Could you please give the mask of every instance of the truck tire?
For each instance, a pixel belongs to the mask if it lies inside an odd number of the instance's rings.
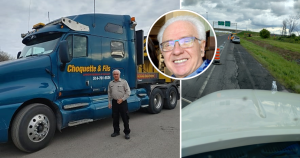
[[[161,90],[162,89],[156,88],[151,92],[149,105],[147,109],[149,113],[155,114],[160,113],[163,107],[164,100],[163,98],[163,94]]]
[[[168,88],[166,92],[166,103],[164,104],[164,108],[169,109],[174,109],[176,107],[177,103],[177,91],[175,87],[172,86]]]
[[[52,110],[48,106],[39,103],[35,103],[27,106],[19,111],[13,121],[11,131],[11,136],[14,143],[16,147],[23,151],[28,152],[32,152],[37,151],[47,146],[53,137],[56,129],[56,123],[55,116]]]

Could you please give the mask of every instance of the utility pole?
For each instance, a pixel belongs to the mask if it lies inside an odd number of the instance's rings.
[[[50,22],[49,11],[48,12],[48,24]]]

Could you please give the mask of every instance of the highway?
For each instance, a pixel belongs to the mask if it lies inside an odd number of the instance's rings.
[[[130,114],[130,122],[129,122],[131,130],[130,139],[126,140],[123,132],[118,136],[114,138],[110,136],[113,131],[112,122],[112,118],[108,118],[90,123],[67,128],[62,130],[62,132],[56,131],[54,138],[50,144],[45,148],[39,151],[32,153],[25,153],[16,148],[11,140],[8,143],[0,144],[0,158],[15,158],[19,157],[26,158],[54,158],[52,157],[61,158],[105,158],[123,158],[144,157],[142,158],[163,157],[169,158],[179,157],[180,153],[180,117],[179,113],[180,109],[180,104],[178,99],[176,108],[172,110],[167,110],[163,109],[160,114],[150,114],[140,111],[134,112]],[[123,124],[120,118],[120,127],[123,131]]]
[[[199,76],[189,80],[182,80],[182,109],[190,103],[206,95],[220,90],[233,89],[252,89],[271,90],[272,85],[272,81],[275,81],[271,74],[259,63],[239,44],[230,43],[228,39],[228,35],[217,36],[217,47],[221,49],[220,64],[212,64],[204,73]],[[277,91],[287,91],[278,81],[277,83]]]

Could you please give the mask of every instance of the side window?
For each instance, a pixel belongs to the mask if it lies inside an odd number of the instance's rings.
[[[123,42],[116,41],[112,41],[111,44],[111,56],[115,58],[124,58],[125,55],[124,50],[124,46]]]
[[[71,35],[66,38],[66,39],[68,43],[69,50],[69,54],[72,55],[72,53],[74,58],[79,57],[83,57],[87,56],[87,37],[83,36]]]
[[[87,37],[83,36],[78,36],[74,35],[73,37],[74,37],[73,43],[74,41],[73,57],[83,57],[87,56]]]
[[[108,23],[105,27],[105,31],[114,33],[123,34],[123,27],[121,25],[111,24],[113,23]]]

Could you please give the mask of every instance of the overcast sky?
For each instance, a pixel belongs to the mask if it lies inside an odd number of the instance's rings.
[[[181,0],[181,9],[187,9],[192,10],[198,13],[207,18],[211,25],[213,24],[213,21],[231,21],[231,23],[237,23],[237,28],[240,29],[246,30],[246,28],[252,31],[259,31],[264,28],[268,29],[272,33],[280,33],[282,25],[282,21],[287,18],[291,15],[295,15],[296,13],[300,13],[300,0]],[[235,29],[235,26],[231,27]],[[215,27],[217,25],[215,22]]]
[[[94,0],[88,0],[85,1],[81,0],[1,0],[0,5],[0,50],[8,53],[12,56],[16,58],[17,52],[22,50],[24,46],[22,43],[21,33],[25,33],[32,30],[33,25],[40,22],[44,23],[48,23],[48,11],[50,16],[50,21],[63,17],[73,15],[89,13],[94,13]],[[149,0],[145,1],[139,0],[96,0],[96,13],[114,14],[123,15],[128,15],[136,17],[137,24],[136,29],[143,29],[145,34],[147,34],[153,22],[163,14],[169,11],[180,8],[180,0]],[[29,13],[31,18],[29,20]],[[29,12],[29,6],[30,7],[30,14]]]
[[[273,33],[278,33],[281,31],[282,21],[289,16],[300,12],[300,0],[177,0],[149,0],[145,1],[139,0],[96,0],[96,13],[117,14],[135,16],[138,24],[136,28],[145,30],[145,35],[154,21],[160,16],[166,12],[176,9],[188,9],[196,12],[208,18],[208,20],[211,24],[215,21],[230,21],[233,23],[238,23],[238,29],[249,29],[253,31],[258,31],[265,27]],[[24,46],[21,42],[22,41],[21,34],[30,31],[33,25],[40,22],[48,23],[48,11],[50,14],[50,21],[66,16],[89,13],[93,13],[94,9],[94,1],[92,0],[85,1],[79,0],[1,0],[0,5],[0,36],[0,50],[4,51],[16,58],[17,52],[22,50]]]

